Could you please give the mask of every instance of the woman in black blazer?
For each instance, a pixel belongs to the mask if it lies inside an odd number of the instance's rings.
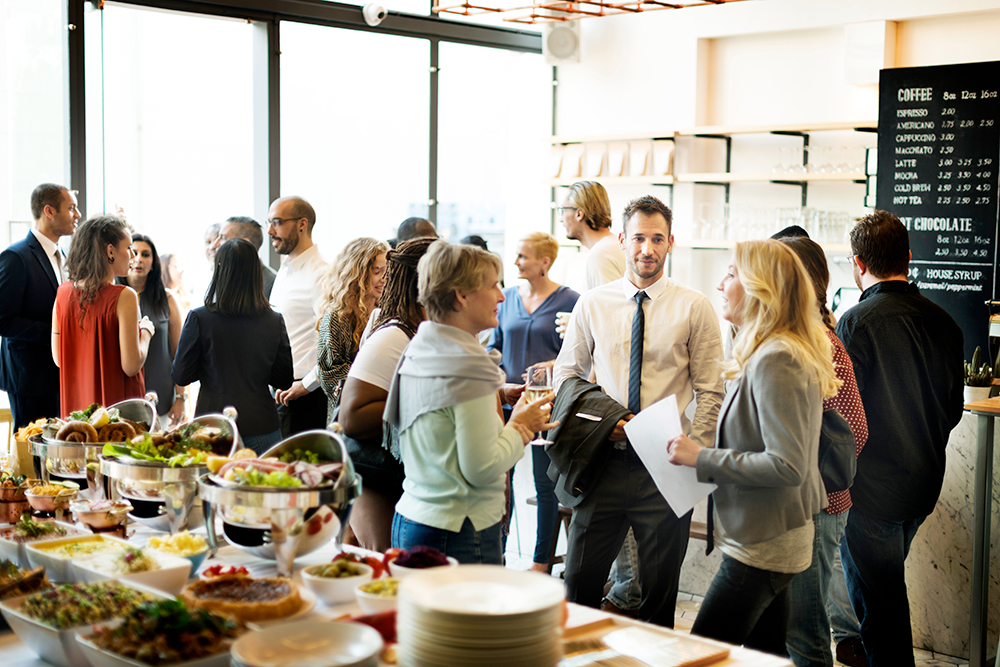
[[[716,484],[713,540],[724,556],[694,623],[692,633],[784,656],[789,608],[788,589],[794,575],[807,569],[811,562],[814,533],[813,516],[828,504],[817,465],[823,399],[834,395],[841,383],[834,373],[831,345],[823,327],[813,285],[800,259],[788,247],[776,240],[738,242],[730,267],[719,288],[723,295],[723,317],[740,328],[724,377],[732,381],[720,409],[715,448],[702,448],[684,434],[667,443],[671,462],[696,468],[698,481]]]
[[[217,251],[213,278],[206,294],[205,305],[190,312],[182,330],[171,373],[174,383],[183,386],[198,380],[201,384],[195,415],[218,413],[231,404],[238,410],[237,426],[246,447],[261,453],[281,440],[280,423],[275,402],[268,388],[287,389],[293,382],[292,356],[283,317],[272,310],[263,292],[260,261],[252,244],[242,239],[233,239],[224,243]]]

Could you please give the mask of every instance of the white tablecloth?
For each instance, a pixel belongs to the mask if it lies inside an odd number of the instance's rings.
[[[232,546],[227,545],[219,549],[217,556],[204,562],[200,570],[215,564],[244,566],[256,577],[277,576],[276,563],[251,556]],[[51,667],[48,663],[41,660],[10,631],[0,634],[0,664],[4,667]],[[729,659],[714,664],[720,666],[759,667],[788,667],[793,664],[785,659],[739,647],[732,647]],[[361,615],[360,607],[355,603],[346,604],[329,607],[319,601],[311,613],[297,620],[329,618]],[[295,563],[293,579],[301,583],[301,570],[310,565],[329,562],[338,551],[331,544],[317,551],[297,559]],[[570,603],[570,625],[580,625],[607,617],[607,613]],[[159,534],[139,526],[129,540],[137,545],[144,545],[150,536]],[[624,625],[640,623],[619,617],[615,617],[616,622]],[[348,547],[347,550],[365,553],[361,550]],[[193,532],[204,534],[204,528]]]

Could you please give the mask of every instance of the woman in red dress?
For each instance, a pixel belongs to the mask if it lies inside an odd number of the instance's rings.
[[[130,231],[124,219],[103,215],[91,218],[80,225],[74,233],[68,257],[69,280],[58,287],[52,322],[52,354],[60,373],[61,406],[65,415],[95,403],[108,406],[129,398],[142,397],[144,393],[143,367],[154,328],[148,318],[139,319],[139,303],[137,293],[126,285],[115,285],[115,277],[127,277],[132,256]]]

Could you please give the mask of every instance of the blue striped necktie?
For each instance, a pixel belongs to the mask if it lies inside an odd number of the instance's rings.
[[[640,393],[641,389],[641,371],[643,356],[644,320],[643,302],[648,296],[644,291],[640,291],[635,295],[636,311],[632,325],[629,380],[628,389],[628,409],[634,414],[638,414],[641,409]]]

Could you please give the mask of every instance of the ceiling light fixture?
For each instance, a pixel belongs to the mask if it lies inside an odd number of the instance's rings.
[[[532,4],[513,7],[486,6],[482,4],[475,4],[468,0],[456,5],[441,6],[442,0],[434,0],[433,12],[439,14],[477,15],[491,13],[504,14],[503,21],[532,24],[537,23],[557,23],[595,17],[712,5],[720,5],[744,0],[634,0],[624,2],[609,0],[535,0]]]

